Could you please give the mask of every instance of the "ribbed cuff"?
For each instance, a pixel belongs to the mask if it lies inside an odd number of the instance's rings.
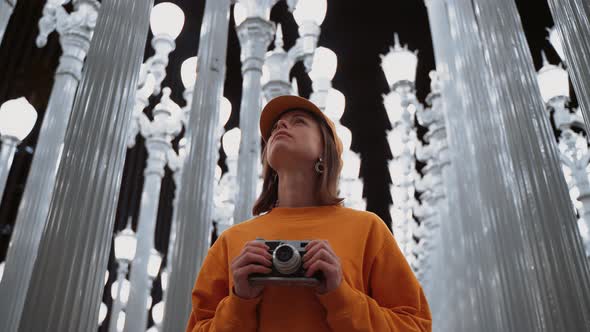
[[[343,279],[341,283],[338,288],[327,293],[323,294],[316,294],[316,295],[320,302],[328,312],[329,314],[333,315],[337,315],[341,313],[346,313],[352,310],[352,306],[355,302],[355,298],[357,295],[351,286]]]
[[[238,296],[235,292],[235,289],[232,285],[232,290],[229,297],[228,305],[232,311],[243,317],[251,317],[256,314],[256,308],[262,298],[262,293],[257,297],[250,299],[245,299]]]

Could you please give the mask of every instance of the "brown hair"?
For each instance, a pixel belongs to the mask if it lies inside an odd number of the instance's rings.
[[[337,205],[342,204],[343,198],[338,197],[338,182],[342,166],[342,162],[338,154],[335,141],[329,128],[323,119],[310,112],[309,113],[320,125],[320,129],[324,142],[322,158],[324,165],[324,172],[320,174],[320,180],[317,188],[321,202],[320,205]],[[278,200],[278,185],[279,179],[275,170],[271,168],[267,160],[267,145],[265,145],[262,154],[263,172],[262,170],[263,180],[263,184],[261,193],[253,207],[253,215],[258,215],[272,209]]]

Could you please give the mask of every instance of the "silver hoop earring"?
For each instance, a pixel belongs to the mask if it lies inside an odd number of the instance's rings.
[[[315,164],[315,169],[317,173],[322,174],[324,171],[324,166],[322,158],[320,157],[318,161]]]

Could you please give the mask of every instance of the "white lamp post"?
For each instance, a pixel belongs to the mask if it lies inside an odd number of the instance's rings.
[[[590,255],[590,239],[587,232],[590,225],[590,184],[588,172],[590,157],[586,138],[572,130],[573,126],[585,130],[581,116],[571,114],[566,108],[566,104],[569,100],[569,80],[568,73],[562,67],[549,64],[544,53],[542,52],[543,66],[538,72],[537,77],[542,97],[547,106],[554,110],[553,120],[556,127],[561,130],[561,134],[557,142],[560,153],[560,159],[564,173],[570,192],[570,197],[573,204],[579,213],[579,229],[583,239],[587,255]]]
[[[434,249],[440,249],[440,225],[443,220],[444,211],[448,208],[447,204],[443,173],[449,164],[446,132],[441,95],[441,83],[436,72],[430,72],[431,81],[431,91],[426,99],[430,107],[420,109],[417,114],[418,122],[424,127],[428,128],[428,132],[424,135],[427,145],[418,144],[416,151],[416,158],[426,164],[422,171],[423,175],[416,183],[416,190],[420,192],[421,204],[414,210],[414,214],[421,222],[414,235],[420,240],[415,252],[417,257],[415,269],[417,276],[423,285],[428,296],[433,286],[432,280],[436,278],[432,273],[432,267],[437,262],[433,262]]]
[[[237,162],[241,137],[241,130],[236,127],[226,132],[222,138],[222,146],[226,156],[226,164],[229,170],[222,176],[216,189],[217,200],[214,214],[217,222],[218,234],[220,234],[226,229],[234,224],[233,211],[235,208],[235,191],[237,171]]]
[[[33,128],[37,118],[37,113],[32,105],[23,97],[7,101],[0,107],[0,140],[2,144],[0,152],[0,199],[2,196],[17,146],[26,137],[27,137]]]
[[[43,8],[43,15],[39,21],[39,33],[36,40],[37,47],[45,46],[49,35],[55,31],[59,34],[59,39],[62,52],[55,74],[49,99],[38,134],[34,153],[26,181],[26,185],[20,201],[9,248],[6,254],[7,269],[6,282],[0,286],[0,298],[11,299],[10,303],[0,302],[0,318],[0,330],[13,330],[17,324],[32,276],[34,263],[39,252],[39,247],[48,216],[52,193],[55,187],[56,175],[60,165],[66,132],[79,83],[81,79],[86,57],[94,30],[100,5],[97,0],[78,0],[72,2],[73,9],[69,14],[63,6],[70,0],[48,0]]]
[[[181,130],[181,108],[170,99],[171,90],[164,87],[162,99],[154,109],[154,120],[141,128],[141,133],[145,138],[145,143],[148,153],[148,157],[144,174],[145,178],[142,193],[137,230],[138,243],[137,254],[133,261],[130,276],[131,287],[130,304],[126,311],[130,318],[126,322],[125,330],[129,332],[144,332],[146,328],[147,314],[145,307],[151,286],[148,277],[148,269],[151,250],[154,246],[154,234],[162,179],[164,175],[164,169],[173,151],[171,142]]]
[[[127,147],[132,148],[135,144],[135,138],[142,128],[150,122],[143,112],[149,103],[149,97],[161,93],[161,84],[166,76],[166,68],[169,62],[169,55],[176,47],[175,40],[181,32],[184,25],[185,17],[183,11],[176,5],[169,2],[158,3],[152,10],[150,18],[150,25],[153,36],[152,43],[152,47],[155,52],[141,67],[136,100],[131,119],[131,126],[127,133],[128,135],[128,142]]]
[[[116,332],[116,327],[119,314],[122,308],[122,303],[126,303],[129,292],[129,283],[125,278],[128,271],[129,263],[135,258],[137,243],[137,238],[131,227],[131,218],[129,218],[126,228],[115,235],[115,257],[118,265],[117,274],[117,279],[113,284],[111,288],[111,294],[114,300],[111,312],[109,327],[109,332]],[[118,287],[125,283],[127,287]],[[122,297],[124,290],[126,293],[122,301]]]
[[[239,0],[234,7],[234,16],[241,49],[242,74],[243,78],[242,87],[242,96],[240,108],[240,126],[242,133],[241,147],[239,151],[238,185],[236,199],[236,206],[234,212],[234,219],[237,223],[251,218],[251,208],[255,198],[256,183],[258,178],[257,169],[260,151],[260,138],[258,134],[258,120],[262,105],[262,88],[261,84],[262,70],[267,49],[275,32],[275,24],[269,21],[270,10],[278,0]]]
[[[417,63],[417,58],[415,53],[400,45],[398,36],[396,33],[394,46],[385,56],[381,55],[383,71],[392,91],[385,98],[385,106],[393,129],[387,135],[389,145],[394,158],[389,164],[389,168],[392,181],[391,193],[393,202],[390,212],[392,219],[392,227],[402,250],[410,263],[414,261],[413,250],[415,243],[412,237],[412,232],[415,225],[412,214],[412,210],[416,203],[414,199],[414,180],[416,176],[415,165],[415,150],[416,134],[414,130],[414,116],[418,103],[414,94],[414,85]],[[399,104],[392,103],[399,100]]]

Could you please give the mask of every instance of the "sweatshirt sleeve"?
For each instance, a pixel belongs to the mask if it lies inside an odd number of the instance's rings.
[[[334,331],[368,331],[413,332],[428,332],[432,331],[431,315],[427,301],[420,285],[392,236],[377,253],[371,266],[368,295],[354,288],[344,279],[337,289],[325,294],[317,295],[320,301],[327,311],[327,322]]]
[[[234,291],[229,292],[228,270],[226,264],[219,259],[210,251],[209,251],[200,270],[194,287],[192,291],[192,309],[185,332],[208,332],[237,331],[254,332],[257,328],[257,306],[263,296],[252,299],[243,299],[235,295]]]

